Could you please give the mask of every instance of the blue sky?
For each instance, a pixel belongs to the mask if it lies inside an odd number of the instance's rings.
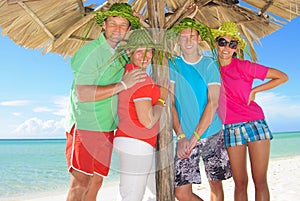
[[[69,60],[53,53],[48,53],[44,56],[40,50],[26,49],[17,45],[6,36],[0,36],[0,58],[1,62],[0,85],[0,120],[1,124],[0,134],[0,138],[65,138],[64,121],[69,92],[72,80],[72,75]],[[267,92],[260,93],[257,97],[257,101],[264,109],[267,121],[272,131],[276,132],[295,131],[300,131],[300,92],[299,88],[300,84],[300,50],[300,16],[287,24],[281,29],[261,39],[262,45],[256,45],[256,49],[259,59],[259,63],[268,66],[277,68],[288,74],[289,78],[288,82],[278,87]]]

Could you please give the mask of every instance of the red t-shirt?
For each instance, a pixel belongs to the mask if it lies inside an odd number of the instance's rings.
[[[130,88],[119,93],[118,106],[119,123],[117,128],[116,137],[128,137],[138,139],[146,142],[155,147],[157,138],[158,130],[158,122],[150,129],[145,128],[139,121],[134,103],[135,101],[144,100],[150,100],[152,103],[152,105],[155,105],[159,99],[160,93],[159,87],[156,84],[148,75],[145,81],[137,84]],[[139,67],[136,67],[132,64],[127,64],[126,67],[125,72],[128,71],[129,72],[134,69]]]

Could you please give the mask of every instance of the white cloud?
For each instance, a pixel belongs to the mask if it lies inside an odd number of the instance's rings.
[[[256,99],[257,103],[261,106],[265,114],[267,122],[268,122],[271,129],[276,132],[278,131],[282,132],[287,131],[300,131],[300,98],[287,96],[276,93],[270,92],[264,92],[266,93],[261,93],[257,95]]]
[[[8,101],[0,102],[0,106],[12,107],[8,108],[9,115],[13,116],[18,119],[12,121],[8,120],[6,128],[2,129],[0,133],[0,137],[19,138],[65,138],[65,132],[64,123],[67,112],[67,108],[69,97],[67,96],[57,96],[55,97],[50,97],[45,101],[41,100],[37,101],[32,105],[33,101],[25,100]],[[21,107],[15,108],[12,106],[23,106]],[[24,122],[19,122],[22,118]]]
[[[34,112],[39,113],[45,112],[50,113],[57,116],[66,116],[67,111],[67,107],[69,98],[68,96],[58,96],[60,97],[56,97],[52,104],[53,104],[53,107],[37,107],[33,109]]]
[[[31,103],[31,101],[27,100],[16,100],[12,101],[6,101],[0,102],[0,105],[5,106],[23,106],[27,105]]]
[[[22,116],[22,113],[18,112],[14,112],[13,114],[12,112],[12,115],[17,116]]]
[[[18,137],[22,137],[27,138],[27,137],[32,138],[36,137],[37,138],[56,138],[61,137],[59,138],[65,137],[64,123],[64,119],[62,119],[58,121],[52,120],[48,120],[44,121],[36,117],[29,119],[25,121],[14,130],[14,135],[15,133]]]
[[[37,107],[33,109],[33,111],[38,113],[41,112],[51,112],[54,110],[48,107]]]
[[[66,116],[67,112],[67,108],[69,101],[69,97],[67,96],[60,96],[59,98],[58,96],[54,102],[54,105],[55,103],[57,109],[52,113],[59,116]]]
[[[284,96],[277,93],[269,92],[259,94],[258,95],[256,100],[260,106],[262,106],[263,109],[266,114],[267,115],[271,117],[286,118],[300,118],[300,99],[298,99],[292,100],[291,97]]]

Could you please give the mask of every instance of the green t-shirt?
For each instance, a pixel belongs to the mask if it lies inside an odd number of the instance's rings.
[[[77,51],[71,60],[71,67],[74,74],[74,78],[71,89],[70,95],[69,114],[67,118],[67,131],[70,131],[73,125],[76,124],[76,128],[79,129],[95,131],[112,131],[115,129],[118,122],[117,109],[118,99],[117,95],[99,101],[91,102],[80,102],[76,94],[75,85],[79,84],[84,85],[96,85],[103,86],[119,82],[123,76],[125,60],[120,60],[124,57],[117,57],[113,60],[112,58],[114,51],[106,40],[102,32],[100,37],[90,42]]]

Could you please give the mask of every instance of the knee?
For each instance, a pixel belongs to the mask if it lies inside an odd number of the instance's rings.
[[[71,188],[82,189],[88,189],[89,184],[90,180],[90,176],[88,176],[86,175],[73,173],[71,178],[71,182],[70,186]]]
[[[212,192],[216,193],[216,194],[224,192],[223,191],[222,181],[209,181],[209,184]]]
[[[185,201],[185,199],[187,195],[184,195],[175,191],[175,196],[178,201]]]
[[[248,177],[243,177],[245,178],[234,179],[235,187],[235,188],[240,189],[246,189],[248,184]]]
[[[99,188],[102,186],[103,182],[103,177],[97,176],[94,175],[91,180],[91,184],[96,187]]]
[[[175,188],[175,196],[178,201],[189,201],[190,199],[190,193],[185,191],[180,190],[182,189]]]
[[[78,189],[83,189],[81,190],[86,191],[89,187],[89,180],[76,180],[72,182],[71,187]]]
[[[262,177],[258,179],[254,179],[254,183],[255,189],[264,189],[268,187],[267,180],[266,178]]]

